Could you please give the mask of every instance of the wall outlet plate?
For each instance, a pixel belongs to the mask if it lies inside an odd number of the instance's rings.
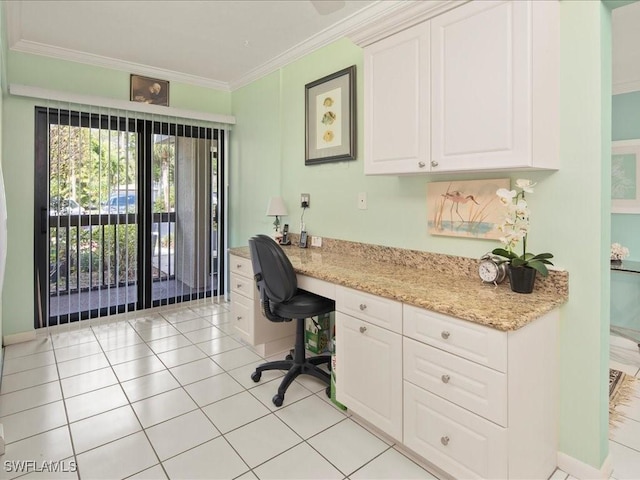
[[[322,245],[322,237],[316,236],[312,236],[311,239],[311,246],[314,247],[321,247]]]
[[[301,208],[309,208],[310,204],[310,194],[304,193],[302,193],[301,196]]]

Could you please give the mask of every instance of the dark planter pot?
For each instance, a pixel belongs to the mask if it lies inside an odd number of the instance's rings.
[[[519,293],[532,293],[534,286],[536,274],[536,270],[530,267],[515,267],[509,266],[508,271],[509,278],[512,291]]]

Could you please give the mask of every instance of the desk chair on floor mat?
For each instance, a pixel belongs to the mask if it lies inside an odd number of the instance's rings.
[[[301,374],[312,375],[327,384],[326,394],[330,396],[330,374],[317,366],[325,363],[330,365],[330,356],[326,355],[306,358],[304,340],[305,318],[332,312],[335,308],[335,301],[297,288],[296,275],[291,263],[281,247],[271,238],[265,235],[257,235],[249,240],[249,244],[254,275],[259,292],[262,313],[269,320],[275,322],[288,322],[293,320],[297,321],[294,351],[283,360],[268,362],[257,367],[251,377],[254,382],[258,382],[264,370],[288,370],[272,400],[277,407],[282,405],[286,390],[296,377]]]

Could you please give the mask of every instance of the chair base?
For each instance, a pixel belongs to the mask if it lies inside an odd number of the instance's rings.
[[[300,362],[296,362],[296,353],[295,351],[292,360],[283,360],[268,362],[257,367],[251,377],[254,382],[259,382],[262,371],[275,370],[288,370],[281,382],[277,393],[272,400],[275,406],[280,407],[283,403],[285,394],[287,389],[294,379],[303,374],[312,376],[322,381],[327,385],[326,394],[330,397],[330,374],[326,371],[319,368],[319,365],[326,364],[331,365],[331,356],[325,355],[307,358]]]

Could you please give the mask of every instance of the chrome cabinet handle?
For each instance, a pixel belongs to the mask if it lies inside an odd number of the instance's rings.
[[[442,382],[446,384],[447,383],[450,381],[450,376],[446,374],[444,375],[442,375],[441,378]]]
[[[359,329],[360,333],[365,333],[367,329],[365,326],[360,326]]]
[[[443,445],[446,446],[447,446],[450,440],[448,436],[442,436],[440,440]]]
[[[431,165],[432,167],[436,167],[440,164],[438,162],[434,160],[435,161],[431,161]]]
[[[442,331],[441,336],[445,340],[449,338],[450,334],[450,332],[446,331]]]
[[[239,321],[242,320],[242,316],[238,316],[235,318]]]
[[[418,164],[419,168],[423,168],[427,165],[425,163],[420,161],[419,163],[418,161]]]
[[[242,284],[237,284],[237,288],[240,289],[242,286]]]
[[[239,270],[242,266],[242,264],[237,264],[236,266]]]
[[[367,308],[366,304],[360,304],[359,307],[360,310],[363,311]]]

